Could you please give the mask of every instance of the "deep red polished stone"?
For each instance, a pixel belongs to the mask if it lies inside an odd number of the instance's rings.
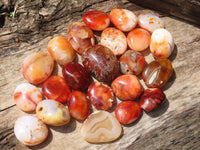
[[[115,115],[118,121],[123,124],[129,124],[133,122],[139,118],[141,114],[141,109],[138,103],[134,101],[123,101],[125,102],[120,102],[122,103],[118,104],[115,110]]]
[[[139,103],[142,109],[143,109],[148,112],[156,108],[164,101],[166,97],[164,93],[161,89],[157,88],[149,88],[151,89],[146,89],[142,95],[140,99],[140,103]]]
[[[69,94],[71,93],[71,90],[69,86],[64,79],[65,78],[63,78],[59,76],[52,76],[46,80],[43,84],[42,89],[43,94],[49,99],[52,99],[62,103],[67,102]]]
[[[82,17],[85,24],[90,28],[97,31],[101,31],[108,27],[110,23],[110,19],[108,15],[105,13],[101,11],[95,10],[90,10],[92,11],[88,11],[82,16],[84,17]]]
[[[116,101],[114,94],[111,88],[106,84],[105,83],[96,81],[91,84],[90,85],[88,88],[88,95],[90,100],[95,107],[100,110],[107,110],[111,108],[114,104]]]
[[[84,93],[79,91],[73,91],[69,96],[69,106],[68,104],[69,111],[72,117],[73,117],[78,120],[85,120],[88,116],[90,113],[90,108],[89,101]]]
[[[97,80],[105,82],[109,82],[113,80],[118,74],[119,70],[119,63],[116,56],[114,54],[110,49],[104,46],[100,45],[94,45],[86,50],[82,55],[82,62],[85,67]]]
[[[77,90],[83,91],[88,88],[88,87],[90,83],[90,76],[86,69],[81,65],[78,63],[74,62],[70,62],[70,63],[65,64],[62,69],[62,73],[64,78],[68,84],[72,89]]]

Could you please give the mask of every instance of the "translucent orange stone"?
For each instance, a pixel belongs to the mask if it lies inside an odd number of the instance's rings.
[[[50,41],[48,44],[47,48],[52,57],[54,58],[57,63],[61,65],[65,65],[66,63],[71,62],[73,61],[76,55],[76,54],[71,45],[68,41],[67,38],[60,36],[56,36],[58,37],[55,37],[51,40]]]
[[[128,33],[127,39],[128,45],[132,50],[138,51],[142,51],[148,48],[150,43],[151,36],[149,32],[144,29],[140,28],[135,28],[137,29],[134,29]]]
[[[95,10],[91,10],[93,11],[88,11],[84,14],[82,18],[83,18],[84,23],[90,28],[97,31],[101,31],[108,27],[110,23],[110,20],[109,16],[105,13],[101,11]]]
[[[90,106],[89,101],[85,93],[84,93],[80,91],[73,91],[69,96],[69,104],[68,106],[70,114],[72,117],[78,120],[85,120],[88,116],[90,113]]]
[[[32,54],[26,57],[23,62],[22,65],[22,73],[25,79],[29,82],[34,84],[38,84],[41,83],[47,79],[51,74],[53,70],[54,65],[54,61],[52,57],[47,53],[42,52],[38,52],[33,54]]]
[[[173,71],[173,68],[171,63],[170,60],[166,59],[157,59],[146,66],[142,74],[142,77],[145,83],[148,87],[156,88],[160,88],[160,87],[164,86],[171,76]]]
[[[116,27],[122,31],[126,32],[130,31],[137,25],[138,19],[136,15],[131,11],[126,9],[113,9],[110,13],[110,18],[112,22]]]
[[[76,22],[72,23],[69,27],[67,32],[69,41],[72,46],[76,52],[79,52],[77,53],[81,54],[91,46],[94,45],[95,41],[94,35],[92,30],[87,26],[86,25],[84,22]]]
[[[117,97],[123,100],[134,100],[140,96],[143,91],[142,85],[141,84],[139,80],[135,75],[130,75],[130,74],[128,75],[122,75],[118,77],[112,82],[111,87],[113,90],[113,91]]]

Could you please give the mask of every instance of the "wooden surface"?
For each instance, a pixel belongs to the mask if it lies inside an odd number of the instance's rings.
[[[57,127],[50,127],[50,134],[47,140],[43,143],[37,146],[29,147],[20,144],[15,137],[13,131],[14,122],[18,117],[26,114],[18,109],[15,104],[13,98],[13,92],[18,84],[25,82],[21,73],[21,65],[24,58],[29,54],[39,51],[43,51],[47,52],[46,47],[49,40],[58,35],[67,37],[67,29],[70,23],[77,21],[81,21],[82,14],[88,10],[95,9],[101,10],[108,13],[115,8],[125,8],[134,11],[137,15],[143,12],[152,11],[136,5],[126,0],[119,1],[115,0],[72,0],[74,1],[66,0],[20,0],[10,1],[4,0],[0,2],[0,16],[6,20],[3,24],[1,19],[0,34],[0,118],[0,149],[3,150],[13,149],[18,150],[34,149],[55,150],[77,150],[81,149],[94,150],[103,150],[107,149],[111,150],[134,149],[146,150],[165,149],[186,149],[195,150],[199,149],[200,145],[200,83],[199,79],[200,75],[200,29],[197,27],[163,13],[156,12],[163,20],[166,28],[170,31],[173,36],[176,45],[173,53],[169,58],[172,62],[174,69],[174,73],[168,82],[163,88],[166,95],[167,99],[160,108],[150,113],[143,112],[142,116],[138,121],[127,126],[123,126],[123,134],[121,138],[114,142],[103,144],[90,144],[83,140],[79,133],[79,129],[82,123],[72,119],[68,125]],[[143,53],[148,63],[154,60],[148,50]],[[61,74],[61,68],[57,65],[54,70],[54,74]],[[9,12],[14,10],[14,16],[9,18]],[[98,41],[100,33],[95,32]],[[145,89],[146,87],[141,79],[141,81]],[[35,115],[34,112],[27,115]]]
[[[155,10],[159,10],[160,11],[177,17],[182,20],[187,20],[187,21],[195,24],[199,26],[200,26],[200,1],[198,0],[129,0],[141,6]]]

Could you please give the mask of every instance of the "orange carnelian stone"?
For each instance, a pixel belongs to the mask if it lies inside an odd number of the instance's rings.
[[[83,18],[84,23],[90,28],[97,31],[101,31],[108,27],[110,23],[110,20],[109,16],[105,13],[101,11],[95,10],[91,10],[93,11],[88,11],[84,14],[82,18]]]
[[[90,113],[90,109],[89,100],[88,100],[86,95],[82,92],[78,91],[73,91],[69,96],[69,104],[68,106],[70,114],[72,117],[78,120],[85,120],[88,116]]]
[[[29,82],[34,84],[38,84],[41,83],[47,79],[51,74],[53,70],[54,65],[54,61],[52,57],[47,53],[42,52],[38,52],[27,56],[24,60],[22,64],[22,73],[25,79]]]
[[[100,110],[107,110],[111,108],[114,104],[116,101],[114,94],[111,88],[106,84],[105,83],[96,81],[91,84],[90,85],[88,89],[88,95],[90,100],[95,107]]]
[[[142,51],[148,48],[150,44],[150,42],[151,36],[149,32],[144,29],[140,28],[135,28],[137,29],[134,29],[128,33],[127,39],[128,45],[132,50],[138,51]]]
[[[132,30],[137,25],[138,19],[136,15],[131,11],[126,9],[113,9],[110,13],[110,18],[112,22],[116,27],[122,31],[127,32]]]
[[[55,37],[51,40],[50,41],[48,44],[47,48],[52,57],[54,58],[57,63],[61,65],[65,65],[66,63],[71,62],[73,61],[76,55],[76,54],[71,45],[68,41],[67,38],[60,36],[56,36],[58,37]]]
[[[129,124],[133,122],[139,118],[141,114],[141,109],[138,103],[134,101],[123,101],[125,102],[121,102],[116,108],[115,111],[115,115],[118,121],[123,124]]]
[[[55,75],[56,76],[52,76],[45,81],[42,87],[43,94],[49,99],[55,100],[59,102],[63,103],[67,102],[69,94],[71,93],[71,90],[69,86],[66,81],[65,81],[63,77]]]
[[[69,27],[67,32],[69,41],[72,46],[76,52],[79,52],[77,53],[81,54],[91,46],[94,45],[95,41],[95,38],[92,30],[87,26],[86,25],[84,22],[76,22],[72,23]]]
[[[135,75],[130,75],[130,74],[128,75],[122,75],[118,77],[112,82],[111,87],[113,90],[113,91],[117,97],[123,100],[134,100],[140,96],[143,91],[142,85],[141,84],[139,80]]]

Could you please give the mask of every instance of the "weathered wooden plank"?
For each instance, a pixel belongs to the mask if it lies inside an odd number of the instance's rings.
[[[141,0],[130,0],[133,2],[141,6],[155,10],[156,10],[172,15],[184,20],[188,21],[197,25],[200,25],[200,1],[198,0]]]
[[[16,139],[13,133],[13,128],[14,122],[18,117],[26,114],[18,109],[15,105],[13,99],[13,91],[17,85],[25,81],[21,73],[21,64],[24,58],[29,54],[38,51],[47,51],[46,47],[49,40],[56,35],[61,35],[67,37],[67,29],[70,23],[77,21],[81,21],[82,14],[88,10],[93,9],[98,9],[108,13],[115,8],[126,8],[133,11],[138,15],[142,12],[152,11],[136,5],[127,0],[118,1],[116,0],[86,0],[88,1],[80,0],[69,1],[63,0],[49,0],[45,1],[41,0],[17,0],[14,2],[15,10],[14,17],[5,16],[5,24],[0,30],[0,119],[0,150],[15,149],[45,149],[49,150],[64,149],[89,149],[93,150],[98,149],[165,149],[197,149],[199,146],[200,134],[200,127],[199,123],[200,113],[199,107],[200,97],[199,79],[200,73],[200,63],[199,59],[200,55],[199,47],[200,43],[200,29],[195,26],[174,18],[169,17],[169,15],[164,13],[154,12],[162,17],[166,28],[171,32],[174,38],[176,46],[174,51],[170,59],[174,68],[174,73],[168,83],[163,89],[167,96],[167,100],[160,108],[153,112],[148,114],[144,112],[140,120],[128,126],[123,126],[123,136],[115,142],[103,144],[89,144],[80,137],[79,130],[81,122],[73,120],[66,126],[58,127],[50,127],[50,135],[45,142],[37,146],[31,147],[27,147],[19,143]],[[146,51],[145,56],[147,63],[151,62],[154,58]],[[61,69],[58,65],[54,72],[61,75]],[[100,33],[95,32],[98,40]],[[146,88],[142,80],[141,81],[145,89]],[[29,115],[35,115],[34,112]]]

